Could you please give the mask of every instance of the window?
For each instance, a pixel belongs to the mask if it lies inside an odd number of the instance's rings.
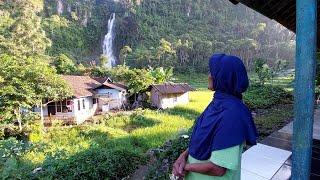
[[[83,109],[85,109],[85,100],[83,98],[82,102],[83,106]]]
[[[111,98],[112,97],[112,93],[108,92],[107,91],[106,96],[107,98]]]
[[[66,103],[67,110],[68,112],[72,112],[73,108],[73,104],[71,100],[67,100]]]
[[[78,110],[80,111],[81,110],[80,105],[80,100],[78,100]]]
[[[97,104],[97,98],[93,98],[93,104]]]

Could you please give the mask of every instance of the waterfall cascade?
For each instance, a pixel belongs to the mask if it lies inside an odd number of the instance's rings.
[[[108,60],[107,64],[105,64],[105,66],[110,68],[115,66],[116,64],[116,58],[113,52],[113,44],[115,37],[114,29],[115,17],[115,13],[113,13],[109,19],[108,22],[108,32],[105,36],[103,43],[103,55],[105,55],[106,56]]]

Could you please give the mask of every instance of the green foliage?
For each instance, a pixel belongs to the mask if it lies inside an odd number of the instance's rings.
[[[124,147],[120,149],[107,149],[93,148],[76,154],[72,156],[67,159],[63,159],[52,157],[50,157],[45,160],[43,165],[44,171],[39,177],[46,178],[51,177],[49,178],[58,179],[62,177],[66,179],[117,179],[122,178],[133,173],[137,166],[145,161],[141,154],[130,149],[130,150]]]
[[[126,61],[127,57],[131,52],[132,54],[132,49],[128,46],[124,46],[120,51],[120,55],[119,53],[120,57],[120,62],[121,60],[120,64],[126,65]]]
[[[50,41],[45,35],[44,31],[41,26],[41,17],[38,16],[39,8],[34,1],[6,1],[0,3],[0,10],[4,17],[0,19],[0,68],[1,86],[4,87],[0,89],[0,116],[1,122],[15,118],[18,120],[21,128],[21,117],[20,112],[21,108],[30,108],[40,103],[42,99],[47,98],[55,99],[64,97],[70,95],[68,87],[56,74],[55,70],[49,66],[47,58],[44,53],[46,49],[50,45]]]
[[[155,80],[153,80],[155,84],[161,84],[167,82],[172,78],[173,74],[173,68],[163,69],[165,68],[161,67],[155,68],[155,69],[150,67],[148,71],[149,71],[149,72],[153,78]]]
[[[146,177],[146,179],[169,179],[170,169],[168,172],[168,169],[162,167],[164,161],[168,163],[165,164],[170,167],[167,168],[171,169],[171,166],[180,155],[183,152],[188,148],[189,142],[189,138],[178,137],[170,141],[170,145],[169,147],[163,146],[164,151],[157,154],[155,154],[157,159],[157,162],[151,167],[150,168]],[[189,131],[188,135],[192,134]]]
[[[244,101],[247,106],[251,109],[258,109],[269,108],[275,105],[280,104],[292,103],[293,98],[291,94],[282,88],[276,86],[268,85],[252,84],[246,92],[245,91],[244,97]]]
[[[85,74],[87,70],[85,66],[81,63],[77,65],[77,68],[79,75],[84,75]]]
[[[151,84],[158,83],[163,83],[169,81],[170,79],[173,75],[173,68],[171,68],[165,69],[161,67],[153,69],[153,68],[146,69],[142,69],[130,68],[127,66],[123,65],[120,65],[111,69],[104,68],[106,67],[96,66],[92,67],[90,71],[91,72],[91,76],[98,77],[111,77],[114,81],[123,83],[129,88],[129,92],[130,94],[134,94],[138,93],[145,92]]]
[[[168,80],[169,80],[172,75],[172,69],[168,69],[164,70],[162,67],[154,69],[150,68],[149,70],[143,69],[131,69],[127,66],[118,66],[114,68],[113,68],[109,71],[111,76],[115,81],[123,82],[128,86],[130,94],[142,93],[140,92],[145,92],[151,84],[156,83],[164,82]]]
[[[105,67],[106,65],[107,63],[108,65],[108,57],[102,54],[102,56],[101,54],[99,59],[100,65],[101,67]]]
[[[37,58],[28,58],[24,60],[20,60],[7,55],[0,55],[0,76],[4,79],[3,86],[0,90],[0,116],[2,120],[6,120],[10,119],[15,118],[19,119],[20,108],[31,108],[32,106],[39,105],[42,99],[47,98],[55,100],[66,97],[70,96],[70,90],[65,82],[61,80],[59,76],[55,74],[55,70],[52,68],[45,62],[41,59]]]
[[[177,72],[183,72],[187,69],[194,69],[198,72],[206,73],[208,61],[213,52],[223,52],[236,55],[243,59],[249,71],[253,69],[253,59],[258,55],[263,58],[267,58],[273,61],[280,58],[290,60],[291,66],[293,58],[294,44],[291,40],[291,35],[285,30],[280,30],[278,25],[253,12],[244,7],[235,6],[228,1],[220,0],[213,1],[209,0],[197,1],[161,0],[155,1],[143,1],[135,6],[134,19],[138,28],[139,37],[133,36],[129,36],[128,42],[133,51],[128,57],[129,66],[140,67],[144,65],[168,67],[173,66]],[[161,56],[163,52],[167,52],[165,56]],[[123,29],[119,29],[121,34]],[[119,40],[122,37],[120,33]]]
[[[271,78],[271,70],[267,64],[266,65],[266,60],[259,58],[257,60],[256,58],[254,63],[255,71],[257,73],[259,80],[260,84],[262,85],[266,84],[264,83]]]
[[[15,51],[25,54],[32,52],[41,52],[45,51],[52,56],[63,54],[75,58],[78,63],[94,59],[98,60],[101,52],[101,39],[106,34],[107,20],[111,12],[117,12],[116,27],[115,54],[120,57],[119,64],[128,65],[138,68],[150,66],[175,67],[177,72],[183,72],[187,69],[193,69],[199,72],[206,72],[208,59],[213,52],[224,52],[240,56],[250,71],[253,64],[252,59],[259,54],[262,58],[268,58],[273,61],[277,59],[287,59],[292,64],[294,44],[291,40],[292,33],[281,28],[276,24],[242,6],[238,7],[224,0],[211,1],[211,0],[185,2],[180,0],[134,1],[102,1],[88,0],[84,1],[74,0],[62,1],[63,12],[57,13],[57,1],[47,0],[28,0],[23,2],[16,3],[9,1],[5,1],[0,6],[5,10],[0,23],[0,47],[9,51]],[[23,41],[24,46],[17,46],[9,43],[13,41]],[[23,12],[19,18],[10,15],[19,12]],[[19,32],[8,33],[8,29],[19,29]],[[25,34],[32,38],[32,42],[25,38]],[[40,18],[37,14],[42,15]]]
[[[257,111],[258,115],[254,118],[255,122],[259,135],[259,140],[262,140],[274,132],[282,128],[290,122],[292,121],[294,112],[293,111],[293,104],[277,104],[270,108]]]
[[[81,56],[88,55],[91,50],[94,46],[91,42],[93,38],[97,43],[99,39],[95,39],[96,37],[92,37],[87,34],[88,30],[84,27],[80,26],[75,22],[71,20],[66,19],[65,17],[61,17],[57,15],[53,15],[44,19],[43,18],[42,26],[45,30],[47,32],[47,36],[52,40],[52,47],[47,50],[48,54],[55,56],[61,54],[65,54],[71,57],[75,57],[79,60],[82,60]]]
[[[56,69],[58,74],[67,74],[69,75],[77,73],[77,68],[72,59],[71,59],[67,56],[64,54],[60,54],[59,56],[55,58],[53,63]]]
[[[20,169],[21,166],[25,166],[27,167],[29,166],[22,161],[20,161],[20,160],[24,154],[24,153],[30,149],[31,145],[22,141],[19,141],[13,138],[9,138],[9,139],[0,141],[0,156],[1,154],[0,166],[1,172],[0,170],[0,175],[2,179],[22,179],[26,176],[25,172],[20,171],[25,169]]]
[[[91,68],[90,71],[90,75],[94,77],[108,77],[109,73],[108,69],[104,67],[99,66],[95,66]]]
[[[126,84],[127,84],[129,88],[129,92],[133,93],[133,94],[142,92],[146,90],[153,82],[153,78],[152,77],[148,71],[144,69],[133,69],[129,77],[131,79],[128,79]]]
[[[0,2],[0,10],[1,14],[0,23],[0,52],[1,54],[5,53],[11,56],[24,59],[31,56],[39,55],[43,55],[47,47],[51,46],[51,41],[45,35],[45,33],[41,26],[41,17],[37,14],[40,10],[30,1],[6,1],[8,0]]]
[[[64,177],[74,179],[99,179],[103,178],[112,179],[122,179],[131,173],[141,164],[146,163],[146,156],[145,152],[152,148],[161,146],[166,140],[174,137],[178,132],[187,130],[192,126],[194,118],[199,115],[201,111],[208,103],[209,97],[213,94],[209,92],[195,92],[191,94],[192,102],[187,106],[181,106],[168,111],[139,110],[116,115],[110,117],[106,116],[100,116],[99,124],[92,124],[67,128],[63,127],[55,127],[48,129],[46,133],[41,133],[38,126],[32,126],[32,130],[30,134],[30,140],[34,147],[27,149],[17,160],[18,166],[11,166],[15,173],[14,178],[31,179],[57,179]],[[31,172],[38,167],[42,167],[39,172],[33,173]]]

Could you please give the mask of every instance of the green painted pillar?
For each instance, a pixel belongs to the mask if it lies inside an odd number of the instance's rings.
[[[295,85],[295,90],[294,95],[295,99],[294,112],[295,116],[293,126],[293,154],[292,158],[293,162],[292,169],[292,180],[308,180],[310,175],[311,169],[312,141],[314,110],[315,69],[316,67],[317,31],[317,0],[296,0],[296,37],[297,46],[296,44]]]

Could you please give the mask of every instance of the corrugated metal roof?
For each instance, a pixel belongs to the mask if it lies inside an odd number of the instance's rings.
[[[157,84],[151,85],[149,89],[152,88],[156,89],[158,91],[162,94],[169,94],[184,93],[189,91],[193,91],[194,90],[191,86],[186,83],[166,83],[164,84]]]

